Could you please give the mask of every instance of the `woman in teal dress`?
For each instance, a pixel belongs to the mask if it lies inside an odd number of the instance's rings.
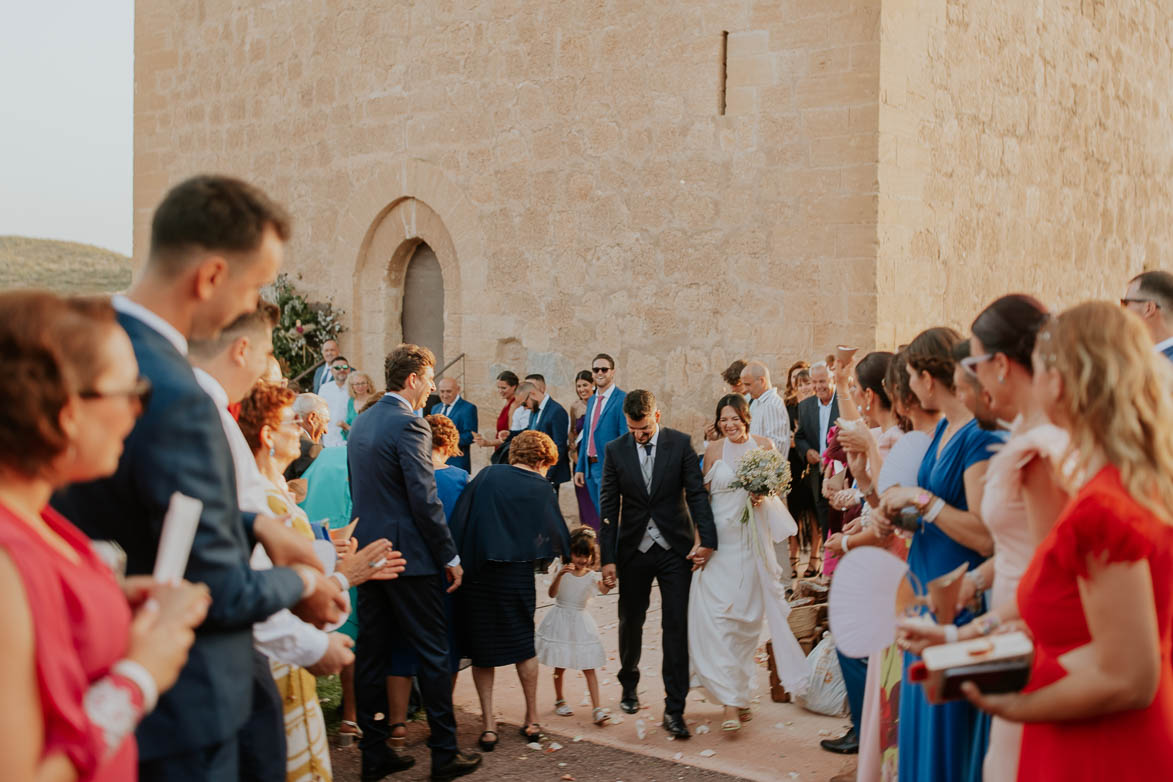
[[[1000,433],[981,429],[976,419],[955,392],[953,348],[962,338],[949,328],[932,328],[917,336],[907,349],[909,383],[924,409],[943,413],[919,471],[917,487],[892,487],[883,495],[880,514],[890,520],[909,504],[921,511],[919,529],[914,533],[908,557],[909,570],[922,586],[967,562],[971,571],[992,553],[992,538],[978,515],[969,508],[980,508],[986,465],[993,447],[1004,439]],[[941,782],[979,782],[988,738],[988,719],[965,700],[939,705],[928,704],[920,685],[910,681],[906,670],[917,658],[906,651],[900,695],[899,737],[899,779]],[[974,618],[968,607],[953,620],[962,625]]]
[[[336,446],[323,449],[301,476],[307,483],[305,499],[299,504],[311,521],[327,520],[330,530],[346,526],[351,520],[352,501],[350,496],[346,446]],[[355,666],[352,662],[339,673],[342,688],[341,723],[338,733],[340,742],[346,744],[362,736],[357,724],[355,686]],[[338,631],[357,641],[357,588],[352,587],[349,591],[351,609],[345,622]]]

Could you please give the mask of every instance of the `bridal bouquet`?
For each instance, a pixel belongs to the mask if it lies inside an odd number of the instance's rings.
[[[777,451],[755,448],[745,454],[738,465],[731,487],[743,489],[752,495],[767,496],[784,495],[790,492],[791,476],[789,463],[786,457]],[[747,500],[747,506],[740,520],[743,524],[748,522],[752,508],[752,502]]]

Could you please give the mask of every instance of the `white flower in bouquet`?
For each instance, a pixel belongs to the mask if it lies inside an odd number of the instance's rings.
[[[751,495],[766,496],[785,495],[790,492],[791,474],[788,459],[777,451],[755,448],[745,454],[738,465],[732,487],[747,490]],[[747,508],[740,519],[741,523],[748,523],[751,505],[747,502]]]

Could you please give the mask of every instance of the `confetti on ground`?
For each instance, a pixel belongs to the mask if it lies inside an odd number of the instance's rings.
[[[563,747],[562,745],[556,742],[551,742],[546,749],[547,752],[554,752],[562,749]]]
[[[708,724],[703,724],[696,727],[695,731],[698,735],[702,734],[706,734],[710,732],[710,728]]]
[[[774,729],[782,729],[789,723],[776,723],[773,725]]]
[[[707,749],[700,752],[699,756],[707,758],[715,756],[716,752],[711,749]]]
[[[646,725],[645,721],[641,719],[637,719],[635,725],[636,723],[636,733],[637,737],[641,740],[645,739],[647,734]]]
[[[526,743],[526,748],[533,750],[542,750],[541,744],[537,742]]]
[[[831,735],[831,731],[826,729],[822,729],[818,731],[818,735],[823,736],[827,736]]]
[[[673,755],[673,759],[677,761],[679,761],[683,759],[683,754],[682,752],[678,752]]]
[[[564,774],[559,778],[565,782],[573,782],[576,778],[569,774]]]
[[[576,743],[581,742],[583,738],[580,734],[579,736],[576,736],[571,740]]]

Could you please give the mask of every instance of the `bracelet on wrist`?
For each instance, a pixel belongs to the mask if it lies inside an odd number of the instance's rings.
[[[1001,625],[1001,618],[995,613],[990,612],[979,618],[976,623],[978,631],[982,636],[986,636],[990,634]]]
[[[934,523],[946,504],[944,500],[938,497],[933,500],[928,509],[928,510],[923,513],[923,518],[926,523]]]
[[[945,639],[947,643],[956,643],[959,639],[959,630],[957,626],[953,624],[947,624],[943,626]]]
[[[841,544],[842,552],[845,556],[848,552],[849,548],[849,542],[848,544],[849,536],[845,534],[841,538]]]
[[[111,669],[111,673],[121,676],[134,684],[139,691],[142,698],[142,710],[144,714],[149,713],[154,709],[158,698],[158,690],[157,685],[153,677],[143,665],[134,660],[124,658],[115,663]]]

